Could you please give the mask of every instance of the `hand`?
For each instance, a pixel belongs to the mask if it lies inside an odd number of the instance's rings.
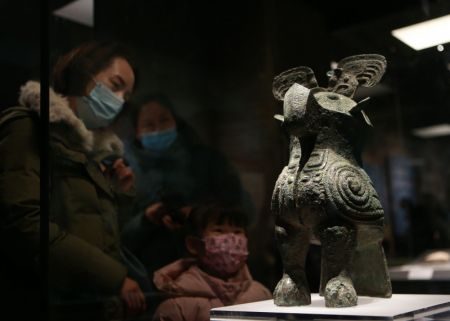
[[[152,222],[153,223],[160,225],[161,225],[162,222],[161,221],[162,217],[161,212],[163,208],[164,204],[162,202],[158,202],[149,206],[145,211],[145,218]]]
[[[173,217],[168,213],[169,214],[163,215],[161,220],[164,225],[170,230],[174,230],[179,229],[183,227],[183,224],[178,221],[174,221]],[[181,220],[184,222],[184,221],[189,215],[192,209],[192,206],[186,206],[179,208],[178,213],[183,217],[185,217]],[[180,218],[177,219],[180,220]]]
[[[127,277],[126,277],[120,291],[120,296],[122,300],[124,300],[127,307],[127,317],[133,317],[138,315],[144,312],[147,309],[145,297],[137,282]]]
[[[174,230],[178,229],[182,227],[182,225],[174,221],[172,217],[168,214],[167,214],[162,217],[162,222],[164,226],[170,230]]]
[[[179,223],[174,221],[170,213],[165,211],[165,206],[163,202],[158,202],[151,205],[146,209],[145,213],[145,217],[150,221],[154,223],[159,225],[163,225],[170,230],[175,230],[180,228],[183,226]],[[191,206],[186,206],[179,209],[179,213],[187,218],[192,208]]]
[[[180,207],[180,212],[186,217],[184,218],[188,218],[191,212],[193,207],[189,205],[188,205],[186,206],[185,206],[181,208]]]
[[[113,171],[113,178],[117,183],[119,187],[123,192],[126,192],[130,191],[134,184],[134,175],[130,167],[126,165],[123,159],[119,158],[114,162],[112,167]]]

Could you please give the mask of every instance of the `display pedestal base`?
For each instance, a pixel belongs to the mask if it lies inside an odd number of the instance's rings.
[[[316,294],[312,294],[311,305],[294,307],[284,307],[276,306],[272,300],[263,301],[217,308],[211,310],[211,321],[224,321],[263,320],[267,321],[302,320],[393,320],[397,321],[416,320],[433,320],[431,319],[420,319],[428,316],[450,311],[450,295],[395,294],[389,299],[359,296],[357,306],[345,308],[329,308],[325,307],[324,298]]]

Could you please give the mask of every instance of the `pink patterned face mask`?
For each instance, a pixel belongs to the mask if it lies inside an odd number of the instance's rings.
[[[206,237],[203,239],[205,246],[205,253],[200,259],[201,264],[206,268],[217,273],[217,275],[224,277],[232,275],[238,271],[246,260],[248,256],[247,239],[243,234],[228,233],[220,235]]]

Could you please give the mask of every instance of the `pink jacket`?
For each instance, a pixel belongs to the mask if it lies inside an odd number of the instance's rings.
[[[196,264],[196,259],[180,259],[166,266],[155,272],[154,277],[154,282],[157,288],[163,291],[174,295],[174,297],[164,301],[159,305],[152,320],[167,321],[210,321],[209,311],[212,308],[271,299],[272,295],[267,288],[258,282],[253,280],[246,265],[243,267],[236,277],[227,281],[211,276],[200,269]]]

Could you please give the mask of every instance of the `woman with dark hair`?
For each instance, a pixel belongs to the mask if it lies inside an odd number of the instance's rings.
[[[121,254],[117,216],[119,200],[132,190],[133,174],[122,160],[123,144],[108,128],[120,112],[135,86],[135,70],[125,46],[109,42],[94,42],[81,45],[59,59],[54,68],[53,86],[57,92],[50,89],[49,119],[50,123],[50,209],[49,272],[51,304],[60,307],[72,302],[86,302],[80,306],[71,306],[67,313],[51,309],[53,318],[99,320],[105,315],[104,308],[99,308],[106,297],[118,296],[125,302],[128,315],[136,315],[146,309],[145,297],[138,283],[132,279]],[[17,253],[17,264],[25,264],[24,256],[29,255],[32,262],[38,260],[39,236],[39,150],[37,143],[38,123],[36,119],[40,112],[40,83],[30,81],[21,88],[20,107],[13,107],[4,113],[0,128],[0,150],[5,152],[0,163],[1,171],[0,187],[2,222],[2,235],[8,235],[27,251]],[[21,179],[14,182],[8,175],[13,172]],[[6,251],[14,261],[13,251]],[[96,305],[97,308],[87,309],[83,308]],[[24,153],[16,156],[16,151]]]
[[[178,116],[168,98],[161,94],[155,94],[144,98],[138,106],[133,118],[135,130],[133,140],[126,145],[126,156],[136,176],[136,198],[132,216],[124,227],[122,234],[124,243],[143,263],[151,276],[153,271],[181,257],[184,253],[184,239],[180,232],[185,219],[193,205],[212,201],[234,206],[240,206],[247,210],[245,214],[249,215],[251,204],[242,187],[238,175],[221,153],[203,144],[192,128]]]
[[[50,92],[50,143],[51,179],[50,218],[61,230],[60,246],[66,245],[65,257],[49,254],[50,280],[55,280],[51,287],[60,297],[96,299],[104,296],[119,295],[126,303],[130,315],[138,314],[146,308],[145,298],[140,287],[126,266],[121,249],[117,216],[119,201],[131,192],[134,176],[123,160],[123,144],[109,128],[120,112],[135,87],[135,70],[126,47],[112,42],[94,42],[81,45],[59,59],[54,67],[53,84],[55,90],[58,94]]]

